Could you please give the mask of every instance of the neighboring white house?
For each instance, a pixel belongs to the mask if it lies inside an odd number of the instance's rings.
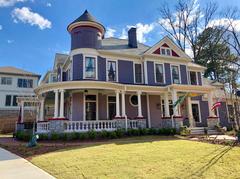
[[[40,80],[40,75],[20,69],[13,67],[8,66],[6,67],[0,67],[0,121],[3,120],[17,120],[18,113],[19,109],[19,107],[16,100],[18,96],[34,96],[34,88],[36,88],[38,84],[39,78]]]

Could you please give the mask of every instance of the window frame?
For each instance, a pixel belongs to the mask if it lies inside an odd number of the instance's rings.
[[[97,56],[91,55],[83,55],[83,79],[92,80],[98,80],[98,60]],[[85,72],[86,68],[86,58],[94,58],[95,60],[95,78],[90,78],[86,77],[86,70]]]
[[[17,81],[17,87],[19,88],[23,88],[32,89],[34,85],[33,84],[34,80],[33,79],[23,78],[18,78]],[[19,85],[20,83],[19,82],[21,79],[21,85]],[[26,82],[26,86],[24,85]]]
[[[106,81],[113,82],[118,82],[118,60],[112,59],[107,59],[106,62]],[[109,81],[108,74],[108,62],[111,61],[116,63],[116,75],[115,73],[116,77],[116,80],[114,81]]]
[[[156,62],[154,62],[154,79],[156,84],[165,84],[166,83],[165,80],[165,67],[164,63]],[[161,83],[162,82],[157,82],[156,73],[156,65],[162,65],[163,69],[163,82]]]
[[[95,100],[96,104],[96,120],[90,120],[93,121],[99,121],[99,108],[98,101],[99,103],[98,98],[98,93],[97,93],[91,92],[93,93],[84,93],[83,96],[83,111],[84,109],[83,114],[83,121],[87,121],[86,118],[86,102],[90,101],[91,102],[95,102],[92,100],[93,101],[87,100],[86,101],[86,96],[89,95],[95,95],[96,97],[96,102]]]
[[[107,106],[106,110],[107,108],[107,120],[110,120],[109,115],[109,103],[115,103],[116,106],[116,101],[114,102],[109,102],[109,97],[115,97],[116,99],[116,95],[106,95]]]
[[[130,94],[129,100],[129,104],[134,107],[138,107],[139,102],[137,105],[136,105],[132,103],[131,98],[134,96],[136,96],[138,101],[138,97],[136,94],[132,94],[131,96]]]
[[[12,105],[12,95],[7,95],[9,94],[5,95],[5,107],[11,107]],[[8,106],[7,104],[7,98],[10,97],[10,102]]]
[[[190,70],[188,72],[188,84],[191,85],[199,85],[198,75],[198,71]],[[192,84],[191,81],[191,72],[194,72],[196,77],[196,84]]]
[[[12,85],[12,81],[13,81],[12,77],[10,77],[4,76],[0,78],[1,79],[1,85],[8,85],[8,86]],[[7,83],[4,84],[3,82],[2,84],[3,80],[2,82],[3,79],[7,80],[5,82]],[[9,81],[8,80],[10,79],[10,83],[8,83]]]
[[[171,48],[167,47],[160,47],[160,55],[170,57],[172,56],[172,53]],[[170,54],[168,56],[167,54],[167,50],[169,50]],[[162,54],[162,50],[166,51],[165,52],[165,54]]]
[[[143,64],[140,62],[134,62],[133,65],[133,69],[134,79],[134,83],[137,84],[143,84],[144,83],[143,78]],[[136,73],[135,66],[136,64],[140,64],[141,66],[141,82],[136,82],[136,75],[135,71]]]
[[[180,64],[171,64],[170,67],[171,81],[172,84],[182,84],[181,77]],[[174,66],[178,67],[179,77],[179,83],[174,83],[173,79],[172,70],[173,66]]]

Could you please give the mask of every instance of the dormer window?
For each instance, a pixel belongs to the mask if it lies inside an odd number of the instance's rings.
[[[96,65],[97,67],[96,63],[96,59],[97,58],[93,57],[86,56],[85,59],[84,68],[85,66],[84,71],[84,78],[87,79],[95,79],[97,78],[97,74],[96,70],[97,72]]]
[[[161,51],[161,55],[170,56],[171,56],[171,52],[170,48],[163,48],[162,46]]]

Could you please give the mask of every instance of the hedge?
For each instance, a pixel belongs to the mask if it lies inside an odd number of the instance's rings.
[[[122,130],[124,129],[119,129],[115,131],[103,131],[99,132],[95,131],[81,132],[83,133],[78,132],[64,133],[57,133],[41,134],[37,134],[39,135],[39,139],[37,140],[61,140],[65,141],[78,140],[84,140],[105,139],[113,139],[131,136],[135,136],[154,135],[160,135],[164,136],[175,135],[176,133],[176,129],[174,128],[162,128],[158,129],[154,128],[145,128],[141,129],[129,129],[128,131]],[[29,141],[33,133],[26,132],[20,131],[22,132],[17,132],[15,136],[19,140]]]

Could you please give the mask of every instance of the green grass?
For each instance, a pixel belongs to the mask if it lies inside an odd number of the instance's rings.
[[[187,178],[239,178],[240,174],[240,148],[227,146],[209,144],[184,140],[178,140],[173,138],[153,137],[148,136],[146,137],[139,137],[117,140],[113,140],[107,143],[97,143],[85,144],[79,147],[72,148],[46,154],[32,158],[31,162],[58,178],[64,178],[68,179],[75,178],[109,178],[113,179],[136,178]]]

